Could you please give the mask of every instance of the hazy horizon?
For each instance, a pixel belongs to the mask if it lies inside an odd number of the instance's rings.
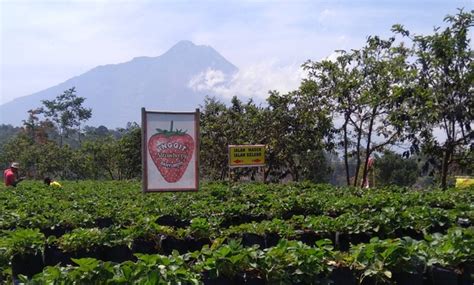
[[[198,45],[206,45],[214,48],[224,57],[240,69],[231,85],[224,89],[214,90],[223,97],[235,94],[249,98],[266,96],[268,90],[289,91],[297,87],[303,74],[299,66],[308,59],[317,60],[330,56],[334,50],[360,48],[368,35],[388,36],[392,25],[399,22],[415,33],[424,34],[432,32],[434,26],[442,26],[444,17],[448,14],[455,14],[458,8],[472,9],[472,1],[424,1],[413,3],[409,1],[337,1],[125,1],[5,1],[0,2],[1,18],[1,74],[0,105],[9,102],[16,98],[32,94],[58,84],[101,65],[123,63],[142,56],[157,57],[181,40],[189,40]]]

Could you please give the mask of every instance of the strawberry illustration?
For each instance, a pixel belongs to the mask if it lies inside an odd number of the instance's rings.
[[[180,180],[186,170],[194,152],[194,141],[192,137],[183,130],[177,130],[173,131],[173,121],[171,121],[170,130],[157,129],[157,133],[151,136],[148,142],[148,148],[151,158],[164,179],[169,183],[174,183]]]

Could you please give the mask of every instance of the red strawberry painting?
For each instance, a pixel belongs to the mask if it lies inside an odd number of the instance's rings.
[[[180,180],[185,172],[192,157],[194,150],[194,141],[192,137],[184,131],[180,130],[173,130],[173,121],[171,121],[171,126],[169,131],[167,130],[157,129],[157,133],[151,136],[148,142],[148,148],[151,158],[164,179],[169,183],[174,183]]]

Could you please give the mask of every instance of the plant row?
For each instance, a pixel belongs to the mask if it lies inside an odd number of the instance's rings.
[[[0,220],[0,229],[31,228],[43,229],[44,234],[57,236],[78,227],[87,227],[128,226],[135,223],[137,219],[144,217],[160,217],[159,223],[163,225],[182,227],[188,226],[193,218],[207,217],[211,223],[221,227],[227,227],[257,221],[279,219],[288,219],[295,215],[319,215],[337,217],[346,214],[359,214],[364,213],[369,216],[384,209],[391,208],[397,213],[412,208],[415,216],[418,208],[423,212],[429,211],[446,210],[445,215],[456,215],[465,220],[470,221],[474,215],[472,203],[474,195],[470,189],[463,190],[453,189],[446,191],[413,191],[403,188],[392,187],[383,189],[367,190],[352,188],[338,188],[331,186],[300,183],[288,186],[252,184],[229,187],[223,184],[205,184],[198,193],[166,193],[145,195],[141,194],[138,183],[107,183],[69,182],[60,190],[53,190],[33,183],[24,185],[15,189],[0,191],[0,209],[2,213]]]
[[[472,251],[474,247],[474,229],[453,228],[445,235],[438,234],[427,236],[425,240],[417,241],[410,238],[381,240],[375,237],[368,243],[352,246],[349,252],[335,251],[329,240],[319,240],[312,247],[299,241],[280,240],[275,246],[264,249],[256,247],[245,247],[237,240],[232,240],[226,243],[221,239],[215,240],[211,246],[206,245],[200,250],[180,255],[176,250],[170,255],[150,255],[136,254],[136,260],[119,263],[101,261],[93,258],[74,259],[75,266],[57,266],[47,267],[41,272],[33,277],[19,276],[25,284],[358,284],[427,284],[472,284],[472,274],[474,258]]]
[[[64,266],[73,264],[74,259],[85,258],[92,258],[119,263],[130,260],[135,261],[134,253],[152,253],[169,254],[174,252],[184,254],[196,251],[217,244],[232,244],[238,241],[239,246],[247,248],[257,248],[264,251],[276,246],[283,240],[277,236],[267,235],[260,241],[258,235],[245,233],[238,236],[231,234],[212,240],[207,238],[187,237],[180,239],[174,236],[171,228],[158,226],[153,231],[154,235],[149,231],[149,240],[142,236],[126,236],[126,230],[98,229],[78,229],[57,239],[53,237],[46,240],[43,234],[36,230],[28,229],[13,231],[2,238],[0,259],[4,270],[3,276],[23,274],[30,276],[42,270],[44,266],[60,264]],[[450,228],[446,235],[438,234],[426,235],[424,240],[417,241],[409,237],[401,239],[389,239],[385,241],[401,240],[410,241],[416,244],[422,244],[431,251],[424,250],[422,254],[438,258],[437,264],[457,269],[464,264],[469,264],[474,257],[472,250],[474,246],[474,228]],[[299,237],[300,241],[294,241],[308,246],[321,243],[322,240],[326,246],[334,248],[334,240],[324,239],[322,235],[313,235],[307,236],[308,232],[302,232]],[[381,239],[376,237],[369,240],[358,240],[365,243],[352,243],[350,252],[354,252],[354,248],[363,248]],[[347,255],[348,251],[337,250],[338,254]],[[335,244],[341,249],[341,241]],[[360,237],[360,235],[351,235],[350,237]]]
[[[454,221],[462,219],[455,215],[446,215],[446,210],[427,208],[411,208],[398,212],[393,208],[384,208],[381,212],[370,215],[366,213],[358,214],[344,214],[335,218],[324,216],[294,216],[287,220],[273,219],[222,228],[212,224],[206,218],[196,218],[192,220],[189,226],[182,228],[163,226],[156,222],[161,219],[147,218],[137,221],[128,227],[78,228],[58,236],[51,235],[45,239],[45,235],[38,230],[26,229],[18,229],[1,232],[2,240],[1,245],[13,254],[28,250],[29,245],[45,247],[48,254],[60,254],[95,250],[102,247],[117,248],[129,252],[123,256],[130,256],[131,252],[138,253],[170,253],[177,249],[180,253],[195,250],[217,238],[223,238],[242,239],[242,244],[248,246],[257,245],[261,248],[273,246],[281,239],[300,240],[307,244],[312,244],[316,241],[327,237],[337,249],[344,251],[348,249],[350,244],[356,244],[369,241],[373,237],[378,237],[382,239],[409,236],[419,240],[429,233],[445,233],[447,229],[455,225]]]

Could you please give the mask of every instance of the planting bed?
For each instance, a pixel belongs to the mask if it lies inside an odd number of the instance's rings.
[[[474,265],[474,228],[471,223],[474,216],[474,188],[441,190],[432,189],[419,191],[395,187],[376,189],[339,188],[327,185],[304,183],[283,185],[243,184],[230,186],[219,183],[207,183],[196,193],[169,193],[141,194],[139,182],[109,182],[83,181],[79,182],[65,182],[63,189],[52,189],[35,182],[25,183],[16,188],[0,188],[0,282],[7,283],[13,279],[30,284],[197,284],[471,284]]]

